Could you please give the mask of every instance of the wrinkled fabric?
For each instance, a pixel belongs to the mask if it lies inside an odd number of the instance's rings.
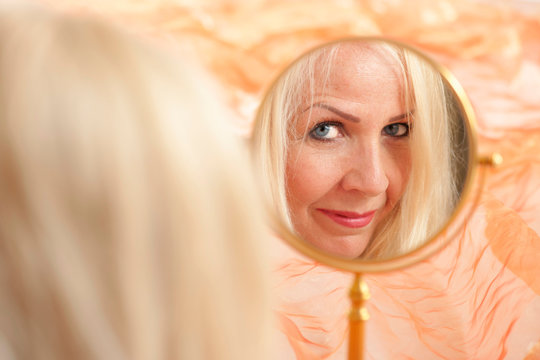
[[[540,5],[524,1],[377,0],[293,1],[282,0],[243,2],[226,1],[122,0],[41,0],[45,4],[73,11],[94,12],[126,24],[142,35],[190,43],[199,51],[208,69],[223,86],[223,91],[238,120],[234,125],[241,134],[248,135],[259,102],[272,81],[287,64],[312,47],[339,38],[360,35],[386,36],[406,42],[424,51],[451,70],[465,89],[476,111],[480,154],[499,151],[506,159],[501,167],[487,170],[485,185],[475,211],[452,242],[441,252],[409,268],[387,273],[364,275],[373,296],[367,305],[371,318],[367,323],[366,356],[370,359],[540,359]],[[323,266],[276,241],[274,285],[276,297],[276,359],[346,359],[348,292],[353,275]]]

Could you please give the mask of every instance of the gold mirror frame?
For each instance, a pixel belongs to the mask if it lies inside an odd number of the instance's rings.
[[[381,37],[369,36],[371,37],[354,37],[344,38],[318,46],[304,53],[282,71],[277,79],[287,72],[289,68],[306,54],[316,50],[339,42],[350,41],[384,42],[411,51],[425,61],[441,74],[443,80],[451,90],[463,115],[464,129],[466,133],[468,149],[467,168],[467,174],[460,198],[452,214],[444,226],[433,237],[411,252],[393,258],[381,260],[365,260],[347,259],[325,253],[294,234],[284,223],[274,211],[270,211],[270,226],[276,234],[299,252],[325,265],[355,273],[375,273],[400,269],[418,262],[430,256],[447,245],[466,217],[471,214],[477,204],[481,188],[483,184],[483,175],[478,183],[478,165],[493,162],[478,156],[476,120],[472,106],[464,90],[451,72],[446,68],[419,50],[407,44],[394,40]],[[440,237],[444,234],[444,238]]]
[[[370,298],[368,286],[362,279],[362,273],[375,273],[400,269],[417,263],[427,258],[443,248],[454,238],[477,206],[484,183],[485,171],[485,165],[498,166],[502,161],[502,157],[496,153],[489,156],[480,157],[478,153],[477,126],[473,108],[463,88],[451,72],[445,67],[414,47],[398,41],[381,37],[350,37],[323,44],[310,50],[299,57],[281,72],[276,81],[294,64],[306,54],[338,42],[353,41],[385,42],[410,51],[417,55],[440,73],[445,84],[451,89],[462,115],[467,141],[468,150],[466,178],[462,189],[460,198],[452,214],[442,228],[432,237],[426,240],[422,245],[410,252],[393,258],[381,260],[359,260],[347,259],[328,254],[310,244],[293,233],[284,223],[269,203],[269,225],[278,236],[302,254],[331,267],[352,272],[355,276],[349,295],[351,302],[351,310],[349,316],[349,335],[348,358],[352,360],[363,359],[364,351],[364,322],[370,318],[364,303]]]

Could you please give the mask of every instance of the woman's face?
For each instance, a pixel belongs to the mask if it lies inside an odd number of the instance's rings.
[[[409,135],[412,120],[406,110],[403,97],[402,78],[398,61],[387,52],[367,47],[351,44],[343,44],[336,55],[328,79],[323,78],[320,63],[315,69],[315,92],[313,100],[301,106],[292,124],[286,166],[286,182],[288,202],[294,228],[298,234],[306,240],[324,251],[349,258],[358,257],[364,252],[376,228],[397,204],[402,196],[407,183],[411,165]],[[310,94],[306,91],[305,98],[310,98]]]

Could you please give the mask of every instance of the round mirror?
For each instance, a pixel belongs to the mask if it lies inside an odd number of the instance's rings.
[[[269,89],[258,111],[251,142],[254,158],[261,171],[264,190],[272,205],[275,216],[274,227],[280,236],[301,252],[325,264],[355,272],[373,272],[391,270],[411,264],[433,253],[451,239],[451,233],[468,212],[477,163],[475,122],[471,106],[461,87],[448,70],[417,50],[405,44],[380,38],[355,38],[334,42],[317,48],[300,57],[281,73]]]

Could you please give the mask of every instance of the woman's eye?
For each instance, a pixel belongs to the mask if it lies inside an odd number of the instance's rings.
[[[327,123],[322,123],[317,125],[311,130],[309,134],[312,138],[320,140],[329,140],[334,139],[341,136],[339,124]]]
[[[394,137],[404,137],[408,135],[409,133],[409,127],[408,123],[394,123],[389,125],[388,125],[383,128],[383,133],[386,135]]]

